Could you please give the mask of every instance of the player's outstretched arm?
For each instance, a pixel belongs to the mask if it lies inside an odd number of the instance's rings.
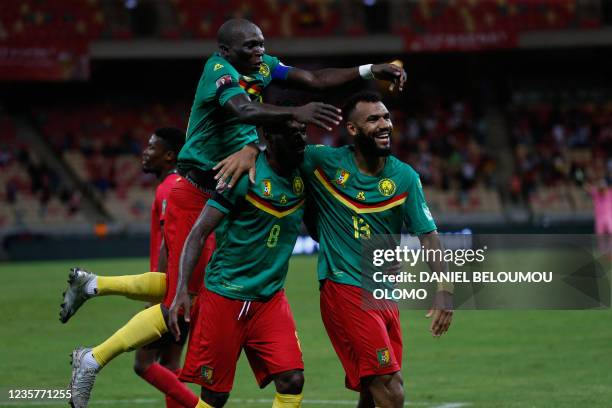
[[[291,121],[295,121],[315,125],[327,130],[331,130],[331,126],[337,126],[343,118],[340,116],[341,110],[334,106],[319,102],[314,102],[298,107],[292,107],[278,106],[252,101],[244,94],[238,94],[228,100],[223,106],[225,110],[238,117],[241,122],[259,126],[272,125],[281,125]]]
[[[331,130],[331,126],[337,126],[343,118],[340,116],[341,110],[333,106],[319,102],[314,102],[298,107],[283,107],[251,101],[245,94],[239,94],[229,99],[223,106],[226,111],[235,116],[242,122],[259,126],[270,125],[280,125],[295,121],[301,123],[312,124],[327,130]],[[219,171],[215,177],[218,181],[217,190],[222,192],[226,187],[230,189],[243,173],[248,170],[250,180],[254,183],[255,175],[254,165],[259,150],[254,146],[245,146],[244,148],[218,163],[213,169]]]
[[[434,337],[439,337],[447,331],[452,321],[453,313],[453,289],[452,284],[439,284],[431,310],[427,313],[427,317],[432,319],[430,330]],[[435,230],[425,234],[419,235],[420,242],[426,251],[430,249],[444,251],[438,234]],[[435,272],[448,272],[448,265],[443,259],[435,257],[435,259],[426,259],[431,270]]]
[[[180,329],[178,323],[178,315],[182,307],[184,313],[184,318],[187,323],[190,319],[190,307],[191,301],[188,292],[188,283],[197,264],[205,242],[208,236],[223,219],[224,215],[221,211],[208,205],[206,205],[198,217],[185,242],[181,255],[179,269],[179,275],[176,294],[169,311],[169,328],[178,341],[180,338]]]
[[[396,88],[402,92],[406,78],[406,73],[399,62],[395,62],[390,64],[369,64],[351,68],[328,68],[315,71],[308,71],[297,68],[292,68],[287,75],[287,82],[292,86],[315,91],[320,91],[339,86],[361,79],[378,79],[391,82],[390,89],[391,91]]]

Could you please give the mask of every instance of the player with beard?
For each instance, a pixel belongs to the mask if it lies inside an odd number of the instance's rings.
[[[80,268],[72,268],[69,277],[69,286],[65,294],[59,319],[65,324],[86,300],[92,297],[115,295],[120,295],[139,300],[144,300],[156,304],[161,301],[165,292],[166,249],[162,239],[168,197],[171,189],[179,177],[176,167],[177,157],[184,143],[185,135],[182,129],[167,127],[154,130],[142,155],[142,172],[155,174],[159,182],[156,190],[151,212],[150,253],[150,272],[139,275],[111,276],[98,276]],[[188,325],[180,322],[185,335],[177,341],[170,335],[164,336],[155,342],[136,350],[134,368],[136,373],[166,395],[166,407],[171,408],[181,408],[185,406],[192,406],[197,402],[197,398],[178,378],[182,349],[188,333]]]
[[[335,148],[324,146],[308,146],[301,170],[307,184],[309,204],[314,209],[308,221],[310,232],[320,240],[318,275],[320,283],[320,310],[326,330],[345,371],[347,388],[360,392],[358,408],[398,408],[404,406],[403,380],[400,372],[402,359],[402,340],[397,303],[374,300],[370,292],[366,290],[361,270],[362,244],[377,234],[399,235],[404,224],[411,234],[417,235],[425,249],[440,249],[441,245],[433,219],[426,203],[418,175],[410,166],[391,155],[391,136],[393,128],[389,112],[376,93],[361,93],[351,98],[343,111],[349,135],[354,138],[354,145]],[[452,318],[452,288],[438,288],[431,314],[433,318],[431,332],[436,338],[448,330]],[[447,266],[442,262],[429,262],[433,271],[445,271]]]

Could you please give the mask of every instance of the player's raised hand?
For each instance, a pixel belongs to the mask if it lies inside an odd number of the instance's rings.
[[[446,291],[438,291],[435,296],[433,305],[425,317],[432,318],[430,329],[431,332],[434,337],[439,337],[447,331],[452,321],[453,313],[453,295]]]
[[[401,61],[397,60],[391,63],[379,64],[372,65],[372,68],[371,68],[374,78],[391,82],[388,90],[392,91],[396,88],[400,91],[402,91],[406,80],[406,73],[404,69]]]
[[[218,182],[216,189],[220,192],[224,191],[226,188],[231,189],[240,176],[246,171],[249,171],[249,178],[252,184],[255,182],[255,162],[260,149],[253,145],[247,145],[239,151],[234,153],[218,163],[212,170],[219,170],[215,177]]]
[[[313,124],[328,131],[332,129],[331,126],[337,126],[343,118],[340,116],[341,110],[336,107],[335,106],[319,102],[312,102],[305,105],[294,108],[293,115],[296,122]]]
[[[177,342],[180,340],[181,333],[180,328],[178,322],[178,318],[181,308],[184,312],[184,318],[185,322],[190,322],[190,314],[191,300],[189,295],[186,290],[180,290],[177,292],[169,311],[169,328],[172,334],[174,335]]]

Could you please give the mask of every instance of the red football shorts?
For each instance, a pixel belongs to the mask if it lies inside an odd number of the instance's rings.
[[[381,303],[379,308],[364,307],[364,295],[370,295],[358,287],[336,283],[328,279],[324,281],[320,293],[320,307],[322,319],[328,335],[346,373],[345,384],[348,389],[361,391],[361,379],[368,376],[383,375],[400,371],[402,359],[402,339],[398,308],[395,303],[387,302]]]
[[[202,288],[192,309],[191,322],[191,334],[189,338],[188,349],[180,377],[182,381],[199,384],[203,387],[215,392],[231,392],[237,362],[243,348],[259,385],[262,389],[271,381],[274,374],[295,370],[303,370],[302,354],[292,313],[284,291],[280,291],[267,301],[256,301],[248,302],[227,298]]]
[[[175,296],[178,282],[180,259],[183,247],[187,237],[210,196],[197,188],[181,176],[175,183],[168,197],[164,230],[164,240],[168,252],[167,277],[167,287],[165,296],[162,304],[169,308]],[[204,272],[210,258],[216,247],[214,234],[211,233],[205,243],[202,254],[189,282],[189,290],[190,294],[196,294],[203,285]]]

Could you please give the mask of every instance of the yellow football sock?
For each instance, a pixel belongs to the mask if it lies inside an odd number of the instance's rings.
[[[214,408],[214,407],[208,404],[201,399],[199,399],[198,403],[195,408]]]
[[[272,408],[297,408],[301,407],[301,403],[303,398],[303,394],[301,393],[296,395],[294,394],[281,394],[277,392],[273,401]]]
[[[160,303],[164,296],[166,289],[166,274],[157,272],[148,272],[138,275],[110,276],[111,277],[97,276],[97,295],[101,296],[108,295],[122,295],[132,299]]]
[[[161,305],[157,304],[138,313],[126,324],[105,341],[101,344],[93,348],[92,352],[96,361],[103,367],[115,357],[124,352],[133,350],[138,348],[160,338],[164,334],[168,331],[161,309]]]

